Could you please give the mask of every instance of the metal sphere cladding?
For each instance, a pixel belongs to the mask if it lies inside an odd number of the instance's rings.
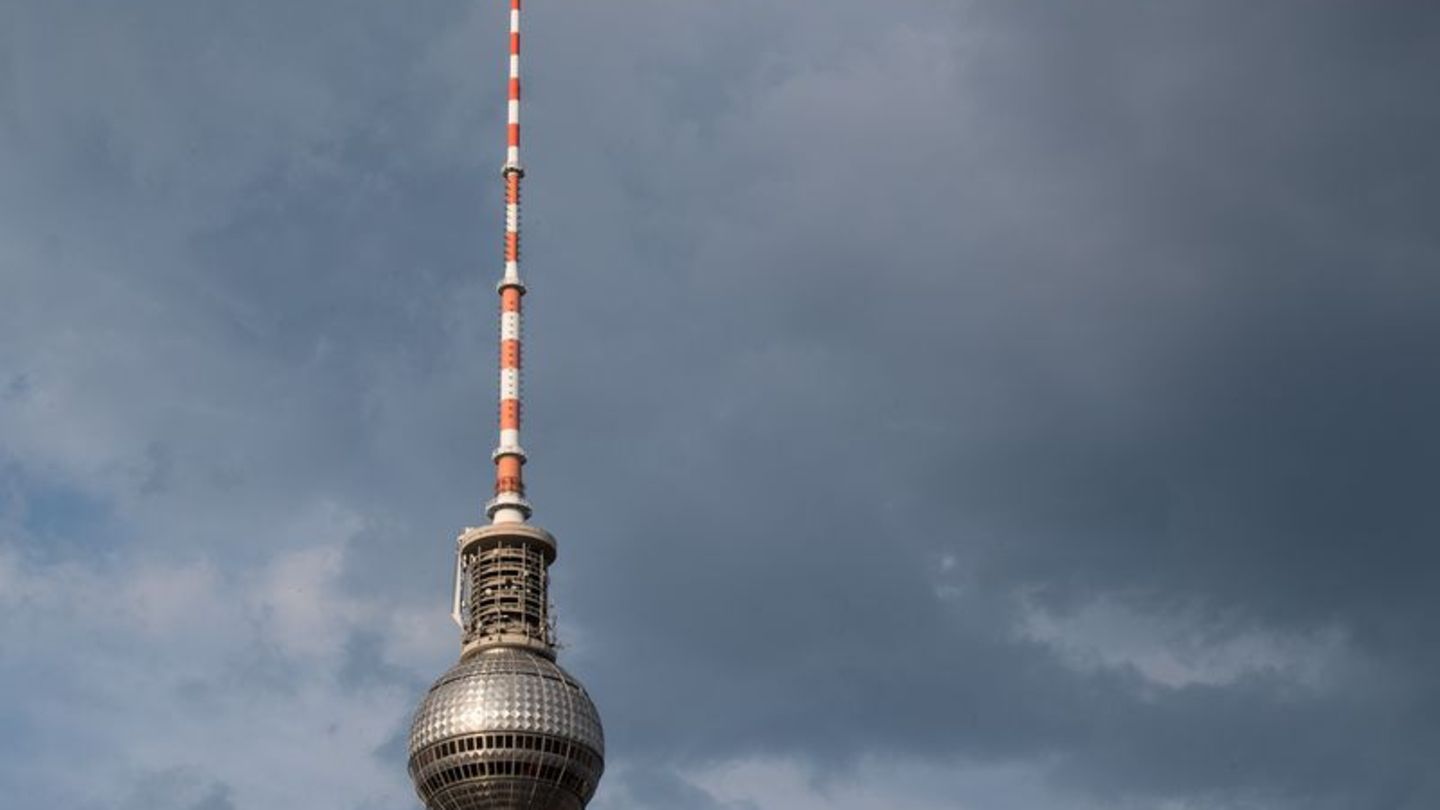
[[[580,683],[548,658],[521,648],[486,649],[459,662],[436,681],[416,713],[409,739],[409,773],[427,807],[448,810],[581,810],[594,793],[603,769],[604,740],[598,712]]]

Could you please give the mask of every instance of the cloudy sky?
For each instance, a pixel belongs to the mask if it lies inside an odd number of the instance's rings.
[[[611,755],[596,810],[1430,809],[1440,805],[1440,477],[1440,102],[1440,14],[1420,3],[981,0],[536,0],[527,7],[527,444],[537,517],[563,544],[554,575],[564,663],[588,684],[605,717]],[[94,810],[414,810],[401,739],[420,693],[457,654],[447,607],[451,541],[489,495],[506,5],[498,0],[0,1],[0,791],[6,805]]]

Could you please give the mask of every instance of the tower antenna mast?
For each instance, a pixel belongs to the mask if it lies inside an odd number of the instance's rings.
[[[519,273],[520,256],[521,186],[525,172],[520,159],[520,120],[521,98],[520,58],[521,48],[521,0],[511,0],[509,44],[509,63],[506,158],[501,170],[505,192],[504,269],[498,288],[500,299],[499,442],[493,454],[496,471],[494,496],[487,505],[486,512],[492,523],[524,523],[533,510],[525,497],[523,472],[526,456],[520,442],[522,415],[522,301],[526,290]]]

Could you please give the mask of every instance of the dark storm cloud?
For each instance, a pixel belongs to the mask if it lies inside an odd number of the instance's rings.
[[[1428,575],[1435,561],[1433,383],[1435,242],[1422,212],[1434,213],[1436,112],[1416,83],[1432,70],[1433,20],[1313,6],[1146,8],[1000,4],[950,10],[904,5],[898,31],[869,16],[871,38],[834,64],[791,64],[766,52],[753,73],[712,52],[714,91],[687,69],[673,71],[730,106],[700,122],[675,105],[671,159],[617,125],[618,186],[679,197],[689,245],[653,247],[661,266],[610,312],[603,291],[614,275],[567,261],[546,306],[568,307],[536,341],[559,344],[588,314],[586,365],[551,371],[571,396],[535,396],[537,414],[566,426],[537,436],[537,491],[553,493],[552,525],[574,522],[561,591],[581,601],[586,625],[618,628],[585,653],[623,744],[706,759],[757,750],[829,757],[881,750],[997,756],[1060,755],[1064,779],[1108,794],[1424,806],[1436,793],[1414,752],[1434,749],[1436,727],[1413,709],[1432,703]],[[1049,650],[1012,640],[1019,591],[1062,613],[1105,595],[1146,614],[1198,613],[1211,634],[1343,628],[1353,656],[1387,675],[1347,678],[1324,695],[1293,696],[1291,684],[1263,677],[1152,693],[1132,677],[1076,674]],[[938,603],[927,568],[949,551],[968,579],[954,604]],[[656,689],[632,693],[633,661],[645,661]],[[648,209],[613,218],[645,237]],[[806,21],[840,39],[860,33],[827,20]],[[622,279],[654,264],[622,255]],[[589,421],[559,410],[565,401],[585,402]],[[612,516],[639,489],[646,508]],[[618,598],[603,582],[638,582]]]
[[[1425,756],[1437,747],[1435,545],[1437,239],[1436,15],[1415,5],[831,2],[821,11],[782,4],[530,3],[527,20],[527,439],[538,518],[563,544],[555,575],[565,662],[590,684],[608,724],[614,796],[642,806],[731,807],[687,778],[717,764],[763,758],[798,761],[837,784],[873,760],[1031,767],[1063,806],[1103,806],[1432,807],[1440,793]],[[61,410],[58,424],[119,448],[93,463],[49,421],[50,439],[7,438],[17,538],[41,545],[16,516],[41,515],[52,527],[102,514],[153,556],[201,551],[266,583],[265,611],[227,622],[246,631],[197,700],[303,701],[310,692],[412,693],[443,661],[417,661],[409,623],[379,629],[335,624],[334,656],[317,665],[304,651],[329,640],[300,602],[290,626],[269,617],[319,587],[264,567],[310,545],[316,500],[353,515],[331,599],[376,617],[427,606],[443,622],[449,536],[477,513],[488,470],[497,208],[498,46],[503,7],[332,3],[228,5],[216,20],[193,4],[150,3],[108,17],[0,12],[19,35],[0,40],[0,148],[30,157],[0,208],[13,228],[0,250],[15,289],[49,315],[9,310],[2,407],[50,414],[60,379],[127,425],[110,436],[96,415]],[[227,787],[158,788],[197,808],[247,806],[270,793],[225,774]],[[392,711],[373,750],[400,771],[404,714]],[[315,766],[335,766],[333,709],[320,708]],[[47,512],[40,484],[94,506]],[[331,563],[299,555],[302,574]]]

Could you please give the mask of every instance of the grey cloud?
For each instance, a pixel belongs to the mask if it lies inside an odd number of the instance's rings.
[[[1378,706],[1417,705],[1428,687],[1347,683],[1349,693],[1288,706],[1281,686],[1259,682],[1162,696],[1152,709],[1133,682],[1075,677],[1042,651],[1009,645],[1006,595],[1030,586],[1057,607],[1111,594],[1161,614],[1197,603],[1241,627],[1309,628],[1337,621],[1354,634],[1357,656],[1389,657],[1372,636],[1385,623],[1400,671],[1420,664],[1433,519],[1423,482],[1435,439],[1423,416],[1436,393],[1422,372],[1433,335],[1433,286],[1423,272],[1434,238],[1373,211],[1367,186],[1400,195],[1389,209],[1433,210],[1433,200],[1406,177],[1433,173],[1433,118],[1404,87],[1421,45],[1394,26],[1387,59],[1334,43],[1351,29],[1345,18],[1312,11],[1299,31],[1283,13],[1228,41],[1228,11],[1139,14],[1130,5],[1100,13],[986,6],[973,40],[930,42],[934,55],[858,52],[833,81],[855,94],[828,100],[815,76],[756,88],[721,150],[704,156],[750,195],[738,202],[699,183],[685,200],[707,214],[687,218],[702,249],[644,287],[672,309],[596,325],[588,336],[594,368],[611,356],[643,359],[622,400],[608,402],[579,368],[563,369],[592,419],[537,453],[581,464],[561,474],[588,514],[604,514],[636,480],[649,483],[645,521],[603,527],[579,517],[581,569],[572,586],[616,627],[641,628],[615,661],[646,660],[668,689],[617,709],[672,751],[675,725],[697,730],[685,751],[708,757],[769,744],[806,752],[900,746],[978,755],[1069,751],[1092,786],[1239,800],[1253,790],[1275,802],[1384,794],[1418,807],[1434,792],[1405,751],[1428,748],[1434,730],[1417,721],[1399,742]],[[978,596],[960,603],[975,624],[930,601],[924,564],[957,553]],[[648,578],[625,600],[599,587],[639,570]],[[768,180],[752,180],[742,161],[769,151]],[[1369,135],[1388,131],[1393,154],[1369,156]],[[606,426],[656,424],[647,443]],[[1333,754],[1334,742],[1359,727],[1365,740]],[[636,186],[667,170],[638,160]],[[872,119],[861,99],[872,86],[883,99]],[[1343,80],[1339,96],[1307,69]],[[949,79],[906,69],[954,67]],[[647,329],[682,349],[660,351]],[[936,128],[896,126],[941,117]],[[594,667],[617,649],[596,647]],[[1249,767],[1227,767],[1237,749]]]
[[[708,801],[670,771],[759,756],[799,759],[835,781],[868,755],[937,762],[1044,763],[1057,796],[1146,807],[1169,797],[1201,807],[1430,807],[1440,790],[1422,755],[1435,748],[1434,501],[1436,236],[1433,12],[1330,4],[827,3],[825,13],[781,4],[531,4],[527,96],[528,425],[537,516],[563,544],[555,576],[566,662],[592,686],[625,773],[613,789],[657,805]],[[442,622],[450,539],[485,497],[498,210],[490,148],[499,123],[495,8],[250,3],[212,19],[192,4],[151,3],[106,16],[8,12],[0,149],[30,158],[1,200],[5,297],[0,368],[5,408],[48,435],[0,445],[19,475],[60,477],[98,502],[140,555],[203,552],[243,571],[304,543],[295,517],[318,500],[353,509],[364,526],[344,536],[344,589],[393,610],[431,604]],[[1136,666],[1081,667],[1020,630],[1030,609],[1071,617],[1101,599],[1213,640],[1335,632],[1339,651],[1321,688],[1259,669],[1220,683],[1156,686]],[[423,683],[438,662],[396,659],[391,637],[356,634],[328,677],[351,686]],[[238,653],[233,688],[257,699],[302,687],[307,669],[262,648]],[[100,462],[56,461],[67,429],[115,445]]]
[[[667,770],[647,769],[637,772],[623,772],[612,776],[620,782],[616,792],[623,792],[625,807],[644,808],[669,808],[682,807],[694,810],[756,810],[755,806],[748,802],[735,803],[719,801],[708,793]]]
[[[189,770],[179,768],[161,772],[147,774],[138,781],[132,793],[120,806],[126,810],[235,810],[236,806],[231,798],[233,791],[228,785],[204,778],[198,774]]]
[[[337,675],[338,683],[345,688],[354,689],[370,686],[389,686],[396,685],[418,693],[425,686],[405,670],[387,661],[384,652],[384,639],[377,632],[361,631],[351,634],[345,645],[343,661]]]

